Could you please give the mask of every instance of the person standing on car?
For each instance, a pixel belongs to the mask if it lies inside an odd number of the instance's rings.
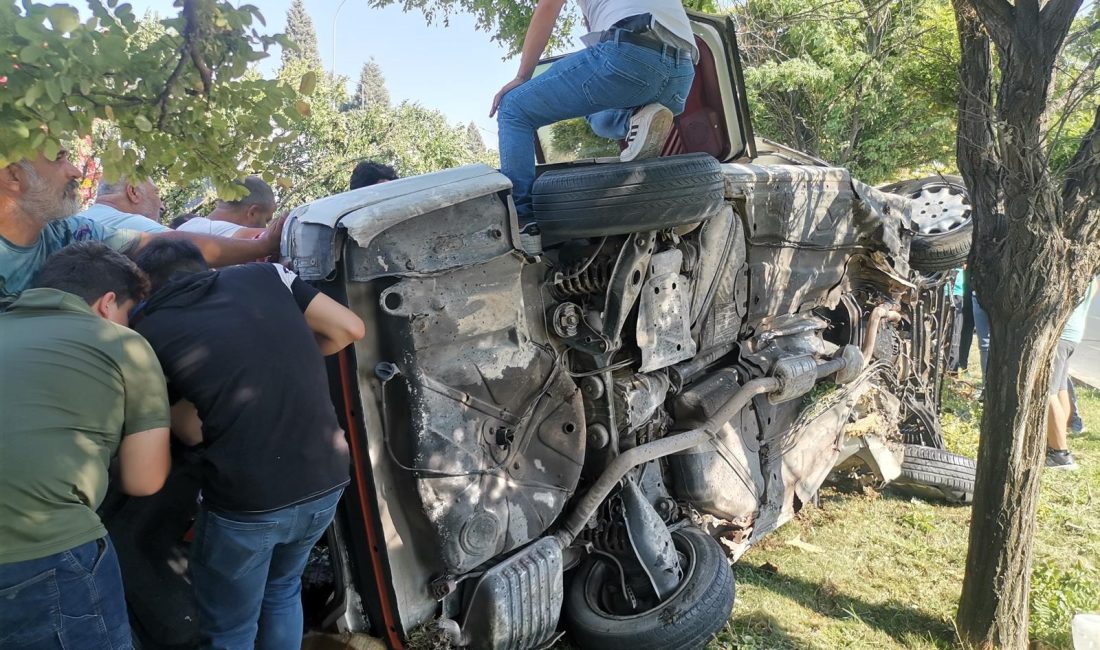
[[[532,211],[530,194],[535,175],[534,135],[537,128],[562,120],[584,116],[597,136],[628,142],[620,157],[623,162],[658,155],[672,127],[673,117],[682,112],[694,77],[694,64],[700,57],[684,7],[679,0],[578,0],[590,33],[581,38],[587,48],[560,60],[539,77],[531,78],[548,42],[565,0],[539,0],[527,30],[517,76],[502,87],[494,98],[489,116],[498,115],[501,172],[513,182],[513,198],[519,217],[529,217]]]
[[[148,496],[161,488],[169,471],[169,408],[164,378],[156,358],[145,339],[126,327],[130,308],[143,297],[149,283],[133,262],[100,242],[81,242],[65,247],[48,258],[33,284],[0,317],[0,533],[0,649],[44,648],[119,649],[132,647],[120,568],[115,549],[96,511],[107,489],[109,462],[117,455],[121,491],[137,496]]]
[[[172,430],[187,444],[201,444],[201,502],[191,552],[190,570],[198,607],[204,647],[272,650],[299,649],[302,637],[301,578],[310,550],[330,524],[349,476],[348,447],[331,402],[323,355],[334,354],[364,335],[364,324],[356,315],[277,264],[253,263],[211,272],[197,249],[185,242],[153,242],[138,255],[137,263],[149,275],[155,291],[135,316],[135,328],[149,340],[165,371],[173,404]]]

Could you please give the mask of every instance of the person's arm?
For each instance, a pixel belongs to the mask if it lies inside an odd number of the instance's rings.
[[[323,356],[334,354],[353,342],[362,339],[365,335],[365,326],[362,320],[353,312],[326,295],[318,293],[310,302],[303,313],[307,324],[314,334]]]
[[[489,117],[494,116],[503,97],[510,91],[528,81],[531,77],[546,47],[565,0],[539,0],[535,9],[524,40],[519,69],[515,78],[507,83],[494,97]]]
[[[231,235],[232,238],[241,239],[256,239],[262,236],[266,231],[262,228],[241,227]]]
[[[323,356],[334,354],[351,343],[364,337],[365,333],[365,326],[362,320],[353,312],[300,279],[295,273],[278,264],[271,264],[268,268],[276,272],[280,280],[289,290],[298,307],[302,312],[307,325],[313,333]]]
[[[195,446],[201,444],[203,440],[202,433],[202,422],[193,403],[185,399],[181,399],[171,406],[171,432],[187,446]]]
[[[118,362],[122,377],[124,392],[124,417],[123,436],[118,453],[121,487],[125,493],[135,496],[147,496],[156,492],[163,486],[170,468],[169,426],[170,422],[166,382],[159,362],[148,342],[138,334],[130,330],[123,330],[120,341]]]
[[[164,486],[171,465],[168,427],[160,427],[126,435],[121,442],[118,453],[119,467],[119,476],[122,492],[132,496],[148,496],[154,494]]]
[[[263,232],[263,236],[257,239],[241,239],[208,235],[179,231],[171,231],[155,234],[143,233],[138,243],[138,250],[156,237],[170,239],[184,239],[192,242],[199,248],[207,262],[213,267],[218,267],[250,262],[279,252],[285,214],[275,218]]]

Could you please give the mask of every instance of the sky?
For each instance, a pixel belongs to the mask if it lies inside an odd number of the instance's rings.
[[[349,78],[349,89],[353,90],[363,64],[372,56],[382,69],[392,101],[396,103],[407,100],[442,112],[455,124],[474,122],[481,131],[486,145],[495,148],[497,139],[496,122],[488,114],[493,96],[517,72],[518,57],[505,61],[506,50],[491,40],[488,33],[476,30],[473,16],[464,13],[452,15],[449,26],[429,25],[418,9],[405,14],[398,5],[374,9],[361,0],[327,0],[304,0],[316,30],[320,54],[326,70],[333,70],[333,46],[335,40],[335,72]],[[292,0],[248,0],[261,9],[267,24],[266,33],[285,32],[286,14]],[[130,0],[138,17],[151,10],[163,16],[174,15],[173,0]],[[272,56],[259,65],[264,74],[273,73],[279,64],[279,53],[274,50]]]

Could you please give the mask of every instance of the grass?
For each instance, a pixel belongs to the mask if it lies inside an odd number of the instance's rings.
[[[957,647],[953,618],[958,604],[967,547],[970,508],[922,501],[891,492],[830,487],[822,489],[819,507],[811,507],[746,554],[735,567],[737,599],[731,620],[709,648],[772,649],[900,648],[924,649]],[[1100,611],[1100,393],[1082,388],[1077,393],[1082,418],[1095,430],[1070,442],[1081,468],[1076,472],[1043,472],[1031,597],[1031,632],[1034,648],[1071,648],[1069,621],[1074,612]],[[945,398],[943,422],[945,439],[952,452],[975,456],[982,407],[975,399],[975,379],[950,381]]]

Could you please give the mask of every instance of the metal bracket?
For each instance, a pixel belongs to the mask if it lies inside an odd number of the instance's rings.
[[[623,246],[612,273],[607,293],[603,317],[603,333],[608,339],[610,344],[607,354],[618,350],[621,345],[621,333],[630,312],[642,289],[643,283],[656,240],[656,231],[634,233],[628,238],[627,243]]]
[[[623,489],[620,494],[624,508],[624,515],[629,539],[641,565],[659,599],[663,600],[673,593],[683,578],[683,571],[670,533],[664,521],[642,493],[633,477],[628,476],[623,483]]]

